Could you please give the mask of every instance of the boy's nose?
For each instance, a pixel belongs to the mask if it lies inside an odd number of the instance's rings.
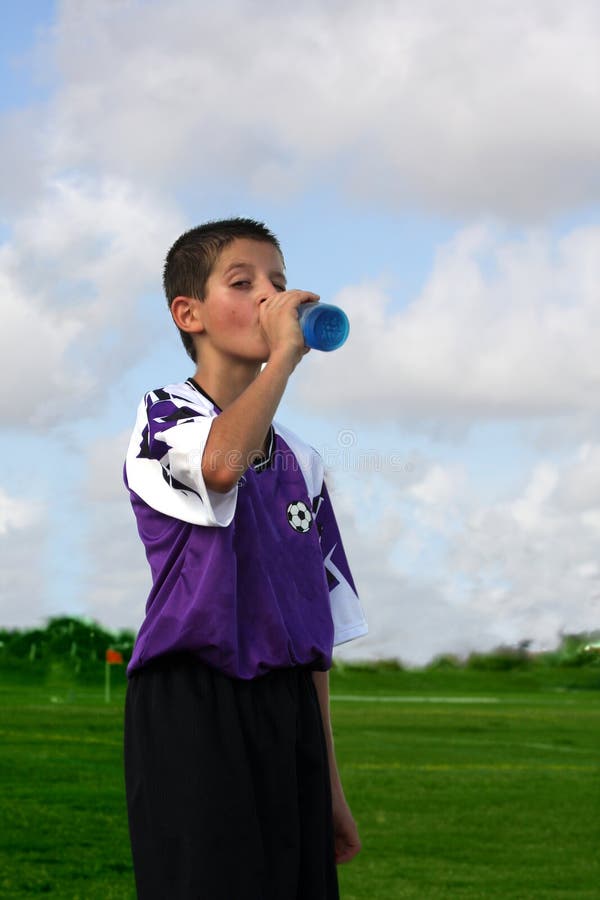
[[[266,277],[257,282],[257,298],[259,304],[278,291],[270,278]]]

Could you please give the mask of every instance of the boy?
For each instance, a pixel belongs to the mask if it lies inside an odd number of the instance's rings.
[[[289,378],[306,351],[297,315],[298,304],[319,298],[307,291],[287,290],[283,258],[277,239],[264,225],[244,218],[201,225],[181,236],[167,254],[163,281],[171,313],[197,370],[192,379],[147,393],[141,403],[123,472],[154,581],[129,667],[125,722],[125,769],[130,832],[138,896],[143,900],[319,900],[338,898],[336,864],[351,860],[360,850],[359,838],[337,771],[329,714],[328,679],[333,644],[366,634],[366,627],[323,479],[323,465],[315,451],[273,420]]]

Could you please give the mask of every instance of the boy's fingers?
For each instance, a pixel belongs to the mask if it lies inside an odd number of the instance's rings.
[[[298,306],[305,302],[318,302],[320,295],[311,292],[296,290],[289,290],[291,291],[278,292],[262,300],[261,303],[267,302],[270,306],[278,306],[289,305]]]

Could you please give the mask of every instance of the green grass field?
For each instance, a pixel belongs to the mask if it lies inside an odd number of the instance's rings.
[[[361,832],[363,851],[352,863],[339,868],[342,900],[376,900],[457,898],[553,898],[600,898],[600,673],[596,670],[549,670],[545,672],[372,672],[347,669],[331,673],[332,711],[338,758],[345,788]],[[5,684],[0,690],[2,825],[0,896],[6,898],[51,897],[87,900],[134,897],[128,841],[122,771],[122,714],[124,691],[121,681],[108,705],[103,702],[103,685],[83,687],[56,679],[38,684]]]

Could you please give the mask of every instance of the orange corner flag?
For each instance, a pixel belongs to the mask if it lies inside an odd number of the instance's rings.
[[[106,662],[109,664],[123,664],[123,656],[121,652],[110,649],[106,649]]]

